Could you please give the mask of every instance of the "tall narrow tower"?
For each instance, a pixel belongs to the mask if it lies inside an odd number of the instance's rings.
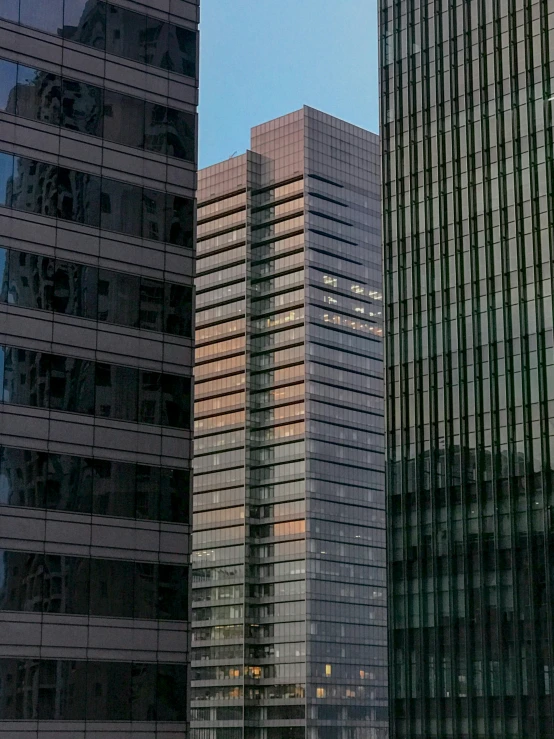
[[[123,738],[188,736],[190,502],[192,331],[196,169],[197,1],[1,0],[0,5],[0,405],[0,737]]]
[[[307,107],[297,112],[252,129],[252,151],[202,171],[199,183],[195,425],[192,733],[198,739],[341,739],[387,736],[383,404],[379,137]]]
[[[552,67],[553,7],[550,0],[380,0],[383,184],[387,370],[390,651],[391,714],[393,738],[542,739],[554,736],[553,633],[554,541],[552,457],[554,450],[554,348],[552,286],[554,243]]]

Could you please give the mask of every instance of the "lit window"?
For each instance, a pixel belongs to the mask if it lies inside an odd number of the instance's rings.
[[[319,698],[325,698],[326,694],[326,692],[325,688],[317,688],[316,691],[316,697]]]
[[[325,669],[325,675],[328,677],[332,675],[332,667],[330,664],[326,664]]]

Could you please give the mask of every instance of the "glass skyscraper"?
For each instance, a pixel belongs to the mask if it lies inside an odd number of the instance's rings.
[[[554,36],[554,9],[551,0],[504,1],[482,0],[380,0],[380,14],[387,386],[391,723],[394,738],[548,739],[554,737],[554,537],[553,533],[554,355],[552,268],[554,249],[552,40]]]
[[[192,685],[192,739],[385,739],[387,731],[383,377],[379,138],[374,135],[309,107],[252,129],[251,151],[201,171],[199,185],[196,329]]]
[[[190,657],[190,587],[192,412],[191,399],[196,170],[197,44],[198,2],[150,0],[123,3],[94,0],[4,0],[0,1],[0,455],[0,737],[92,737],[104,739],[187,736]]]

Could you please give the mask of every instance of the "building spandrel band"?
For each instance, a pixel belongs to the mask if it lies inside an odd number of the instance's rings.
[[[553,629],[554,540],[552,530],[552,483],[554,356],[552,292],[553,219],[552,48],[554,9],[550,0],[507,2],[424,0],[380,0],[380,14],[387,391],[391,732],[395,739],[454,737],[461,739],[547,739],[554,736]]]
[[[200,171],[196,293],[195,418],[192,680],[191,737],[198,739],[386,739],[387,723],[383,377],[379,137],[308,107],[253,129],[250,152]]]
[[[99,0],[1,0],[0,15],[0,738],[60,736],[103,739],[155,736],[170,739],[189,736],[190,641],[193,310],[197,136],[197,1],[110,3]]]

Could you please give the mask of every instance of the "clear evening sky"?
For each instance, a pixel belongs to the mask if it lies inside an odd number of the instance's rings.
[[[201,0],[200,137],[200,167],[206,167],[248,148],[250,127],[295,110],[306,104],[378,133],[378,71],[377,0]]]

